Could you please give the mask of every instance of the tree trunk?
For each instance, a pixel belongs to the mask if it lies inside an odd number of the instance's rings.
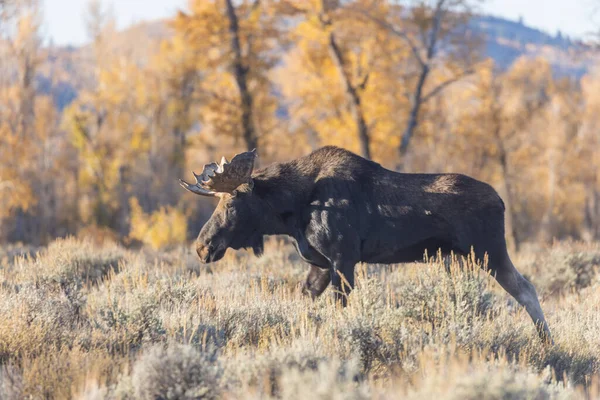
[[[243,65],[243,61],[239,35],[239,25],[237,16],[231,0],[225,0],[229,22],[229,31],[231,35],[231,48],[234,58],[232,67],[235,80],[240,93],[241,105],[241,121],[242,135],[246,145],[247,150],[250,151],[257,148],[258,142],[253,120],[253,99],[248,87],[247,80],[248,68]]]
[[[593,206],[594,220],[593,228],[594,232],[594,240],[600,240],[600,191],[596,189],[593,195],[593,201],[591,204],[592,208]]]
[[[360,143],[360,148],[361,156],[368,159],[371,159],[370,140],[368,129],[363,113],[361,99],[356,87],[352,83],[346,71],[343,57],[341,51],[336,43],[334,34],[330,32],[329,39],[329,46],[332,58],[335,64],[345,89],[348,99],[353,119],[356,125],[358,138]]]
[[[595,241],[600,239],[600,191],[596,188],[592,188],[587,196],[584,213],[584,222],[583,239],[587,242]]]
[[[80,152],[75,150],[74,158],[75,157],[75,161],[73,170],[72,170],[74,182],[74,194],[72,200],[72,216],[71,220],[72,222],[71,231],[76,233],[80,230],[83,225],[81,215],[81,188],[79,176],[82,163],[80,159]]]
[[[425,83],[430,71],[429,66],[425,64],[423,64],[421,70],[415,91],[412,95],[410,100],[411,106],[410,112],[406,127],[402,135],[399,151],[400,161],[399,170],[403,170],[405,166],[405,158],[408,152],[409,145],[415,130],[418,125],[419,112],[423,101],[423,91]]]
[[[19,54],[19,71],[20,77],[19,110],[19,133],[22,137],[29,138],[31,135],[31,130],[35,117],[35,95],[34,78],[36,71],[36,66],[30,57],[36,57],[28,53],[23,54]]]
[[[512,247],[517,253],[520,249],[520,242],[515,222],[515,217],[513,197],[514,192],[510,180],[506,150],[501,146],[499,159],[502,172],[503,184],[505,192],[504,198],[505,208],[505,219],[506,233],[508,240],[509,247]]]
[[[446,11],[444,7],[445,0],[438,0],[435,8],[435,12],[432,23],[432,27],[428,35],[428,39],[425,40],[426,46],[426,58],[422,59],[418,54],[418,51],[414,52],[415,56],[419,62],[421,69],[415,90],[411,98],[411,108],[406,128],[402,136],[399,149],[400,163],[400,170],[404,169],[405,159],[411,139],[418,124],[419,120],[419,114],[421,106],[424,100],[423,95],[424,86],[430,71],[430,66],[432,61],[435,57],[439,31],[442,19]]]
[[[548,164],[548,194],[549,198],[547,207],[541,222],[539,235],[541,240],[548,243],[553,239],[552,226],[552,217],[555,204],[556,190],[556,165],[554,153],[552,149],[551,152]]]

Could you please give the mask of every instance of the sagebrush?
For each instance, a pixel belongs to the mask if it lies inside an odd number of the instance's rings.
[[[244,252],[232,253],[208,269],[198,264],[189,249],[129,251],[115,245],[67,239],[35,252],[29,250],[2,258],[0,273],[0,397],[8,399],[33,398],[127,399],[274,398],[362,399],[407,397],[412,399],[597,398],[600,373],[600,282],[597,275],[598,245],[559,244],[541,253],[522,253],[515,261],[540,290],[556,344],[545,347],[538,339],[527,315],[483,270],[453,264],[449,275],[441,262],[388,266],[364,265],[359,268],[356,289],[350,296],[347,308],[339,308],[327,294],[313,302],[300,294],[306,267],[282,241],[269,241],[264,258],[255,258]]]

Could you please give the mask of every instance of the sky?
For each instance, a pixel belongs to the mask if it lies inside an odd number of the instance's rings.
[[[582,38],[591,32],[600,30],[600,0],[487,0],[481,8],[487,13],[504,17],[508,19],[516,20],[521,16],[526,25],[554,34],[559,30],[564,34],[577,38]]]
[[[44,5],[44,32],[46,37],[51,38],[56,45],[79,45],[88,41],[85,25],[84,18],[88,0],[42,0]],[[134,23],[146,20],[152,20],[171,16],[175,14],[177,10],[185,8],[188,4],[188,0],[103,0],[101,4],[112,5],[119,29],[124,28]]]
[[[545,31],[554,35],[559,29],[562,33],[575,38],[581,38],[590,32],[600,30],[600,0],[486,0],[480,8],[482,12],[515,20],[522,17],[525,24]],[[87,0],[43,0],[45,21],[44,32],[57,45],[79,45],[87,41],[84,18]],[[172,16],[179,9],[185,8],[188,0],[116,0],[110,1],[104,0],[103,4],[112,4],[119,28],[123,28],[133,23]]]

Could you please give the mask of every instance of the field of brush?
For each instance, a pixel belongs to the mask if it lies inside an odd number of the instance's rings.
[[[538,340],[530,317],[479,268],[453,268],[449,275],[440,262],[389,266],[365,265],[359,267],[356,290],[350,295],[348,308],[335,307],[328,290],[315,302],[301,296],[299,289],[308,270],[289,245],[277,240],[269,242],[261,259],[242,252],[230,253],[220,263],[202,267],[188,247],[165,252],[131,251],[112,245],[70,239],[57,241],[42,250],[10,246],[0,249],[0,398],[154,399],[267,398],[304,399],[495,399],[598,398],[600,391],[600,245],[565,243],[546,248],[531,248],[514,257],[516,267],[536,285],[556,344],[546,347]]]

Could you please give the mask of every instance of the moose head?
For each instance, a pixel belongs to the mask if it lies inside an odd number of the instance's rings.
[[[262,217],[264,206],[259,198],[253,194],[254,184],[252,173],[256,156],[256,150],[237,154],[229,163],[224,156],[220,163],[213,163],[205,165],[203,172],[199,175],[193,172],[196,183],[190,184],[180,179],[180,185],[189,191],[198,195],[210,197],[218,197],[220,201],[208,222],[202,228],[197,239],[196,246],[197,253],[203,263],[208,263],[220,260],[228,249],[252,248],[256,255],[262,254],[263,248]]]

